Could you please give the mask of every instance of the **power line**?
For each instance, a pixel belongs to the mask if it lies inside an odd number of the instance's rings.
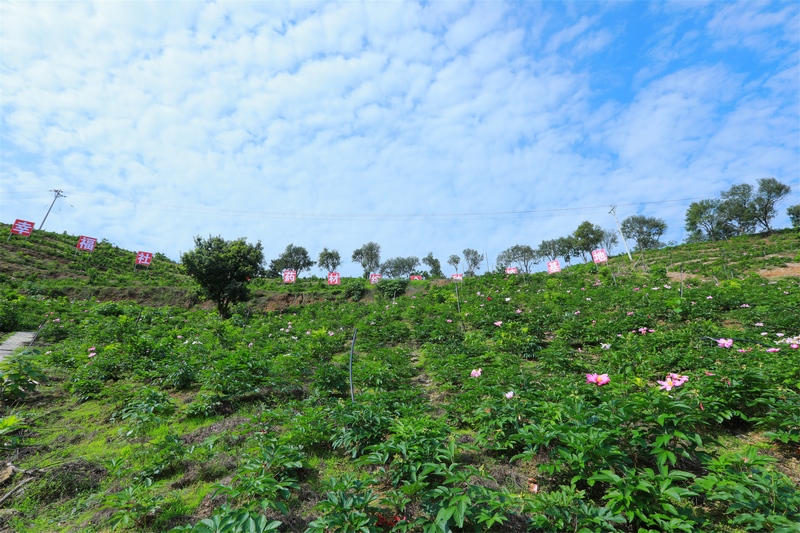
[[[441,213],[316,213],[244,210],[236,209],[221,209],[202,206],[188,206],[145,204],[123,199],[114,198],[114,201],[128,203],[138,208],[171,211],[190,212],[209,215],[232,216],[243,218],[259,218],[293,220],[359,221],[398,220],[408,221],[419,220],[427,221],[434,220],[452,221],[461,220],[504,220],[518,218],[531,218],[559,216],[573,216],[577,214],[596,214],[605,213],[609,205],[571,207],[516,211]],[[685,202],[709,198],[707,197],[693,197],[695,198],[671,199],[655,201],[615,204],[619,206],[635,206]],[[74,192],[73,196],[100,199],[104,200],[109,197]],[[600,211],[588,213],[594,210]]]

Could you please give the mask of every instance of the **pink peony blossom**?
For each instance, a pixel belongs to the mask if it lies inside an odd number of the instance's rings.
[[[481,376],[482,372],[482,368],[477,368],[479,369],[473,369],[470,374],[472,378],[477,378]]]
[[[769,348],[765,351],[769,353],[774,353],[780,351],[780,348]]]
[[[608,374],[599,374],[593,373],[591,374],[586,374],[586,379],[587,384],[595,384],[598,386],[602,386],[608,384],[610,381]]]
[[[498,321],[494,322],[495,327],[496,326],[499,327],[501,326],[503,322],[501,321]]]
[[[515,395],[513,391],[508,391],[510,392],[505,393],[505,397],[508,399],[512,399],[514,396]]]
[[[717,340],[718,344],[718,347],[725,348],[731,348],[733,344],[733,339],[724,339],[722,338]]]

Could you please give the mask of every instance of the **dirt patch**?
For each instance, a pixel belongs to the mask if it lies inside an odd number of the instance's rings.
[[[189,446],[199,444],[209,437],[218,434],[225,432],[240,426],[250,420],[244,417],[233,417],[224,419],[207,426],[199,428],[193,432],[181,437],[184,444]]]
[[[800,277],[800,263],[786,263],[786,266],[769,269],[762,269],[758,271],[759,275],[766,278],[787,277]]]

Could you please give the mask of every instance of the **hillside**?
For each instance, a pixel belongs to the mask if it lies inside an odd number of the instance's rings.
[[[800,285],[798,233],[742,237],[726,242],[677,246],[635,256],[633,265],[624,254],[603,265],[575,265],[555,274],[477,276],[458,284],[448,281],[387,282],[376,288],[356,278],[331,289],[315,278],[285,288],[274,280],[256,280],[254,300],[238,306],[230,319],[222,320],[199,302],[194,284],[171,261],[155,261],[149,271],[133,271],[133,253],[102,242],[91,255],[74,254],[77,237],[44,232],[6,243],[8,225],[0,228],[1,330],[42,328],[34,345],[3,362],[1,444],[6,466],[0,478],[0,530],[25,532],[190,531],[422,531],[798,531],[800,516]],[[352,391],[349,360],[353,348]]]

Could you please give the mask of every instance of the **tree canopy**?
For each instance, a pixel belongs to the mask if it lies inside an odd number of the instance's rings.
[[[296,246],[289,244],[284,251],[280,254],[278,258],[271,260],[269,266],[267,274],[268,277],[280,277],[282,272],[287,269],[296,271],[298,275],[303,271],[310,269],[315,263],[310,257],[306,249],[301,246]]]
[[[662,244],[659,239],[666,232],[667,226],[666,222],[662,219],[640,215],[634,215],[624,219],[621,225],[622,231],[626,238],[632,238],[636,243],[636,249],[640,251],[644,250],[661,248]]]
[[[217,304],[218,313],[226,319],[229,315],[229,307],[233,303],[247,300],[249,296],[247,282],[252,278],[263,274],[263,252],[261,242],[250,246],[243,237],[233,241],[227,241],[220,236],[205,238],[195,236],[195,250],[182,254],[181,261],[187,273],[197,281],[206,296]]]
[[[457,254],[452,254],[448,259],[448,264],[454,267],[454,268],[457,274],[458,270],[458,264],[459,266],[461,260],[460,256],[456,255]]]
[[[441,265],[440,261],[433,256],[432,252],[428,252],[430,253],[420,261],[424,264],[429,267],[429,276],[432,278],[443,278],[444,274],[441,269]]]
[[[465,274],[473,276],[476,274],[476,270],[480,269],[481,262],[484,260],[484,255],[473,249],[468,248],[462,251],[466,265]]]
[[[391,278],[407,278],[416,268],[420,264],[420,260],[414,256],[407,257],[402,257],[390,258],[380,265],[380,272],[381,274]]]
[[[777,214],[776,205],[787,196],[791,193],[791,187],[778,181],[774,178],[769,178],[762,178],[758,180],[758,189],[751,203],[752,215],[758,225],[762,226],[767,233],[772,234],[771,221]]]
[[[515,263],[521,271],[525,273],[530,273],[533,266],[539,262],[540,258],[538,252],[528,245],[515,245],[500,253],[497,259],[498,265],[508,266]]]
[[[336,250],[329,251],[326,246],[320,253],[317,262],[319,268],[327,272],[334,272],[341,264],[341,258],[339,252]]]
[[[369,277],[370,273],[377,272],[380,265],[380,259],[381,249],[380,245],[371,241],[359,248],[353,251],[351,258],[352,261],[360,264],[364,270],[363,274],[365,278]]]

